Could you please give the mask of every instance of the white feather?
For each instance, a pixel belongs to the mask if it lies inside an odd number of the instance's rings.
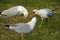
[[[9,28],[14,30],[19,33],[29,33],[34,29],[36,22],[36,17],[32,18],[32,20],[30,22],[26,23],[19,23],[12,25],[9,26]]]
[[[44,8],[46,9],[39,9],[41,10],[35,9],[32,11],[36,13],[35,14],[39,15],[41,18],[48,18],[48,15],[46,14],[50,14],[53,15],[54,13],[55,12],[51,10],[53,9]]]
[[[28,12],[26,8],[22,6],[17,6],[4,10],[1,14],[3,15],[12,16],[21,15],[19,14],[24,14],[25,18],[26,17],[28,16]]]

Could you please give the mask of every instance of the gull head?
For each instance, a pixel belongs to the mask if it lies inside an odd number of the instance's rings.
[[[38,9],[34,9],[32,13],[35,14],[39,13],[38,12]]]

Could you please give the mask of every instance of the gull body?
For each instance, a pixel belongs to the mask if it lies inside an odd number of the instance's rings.
[[[4,25],[4,28],[7,29],[13,29],[15,32],[20,33],[21,33],[21,35],[22,39],[20,40],[25,40],[24,34],[30,33],[34,28],[36,23],[36,17],[33,17],[31,21],[26,23],[19,23],[11,25]]]
[[[8,29],[12,29],[16,31],[18,33],[29,33],[33,30],[36,23],[36,17],[32,18],[32,20],[30,22],[26,23],[19,23],[11,25],[4,25],[4,28]]]
[[[53,16],[55,12],[53,12],[57,9],[51,9],[46,8],[42,9],[39,9],[41,10],[35,9],[34,8],[33,13],[38,15],[42,18],[48,18]]]
[[[1,15],[10,16],[14,16],[23,14],[26,18],[28,16],[28,12],[26,8],[22,6],[14,6],[16,7],[12,7],[3,11],[2,11]]]

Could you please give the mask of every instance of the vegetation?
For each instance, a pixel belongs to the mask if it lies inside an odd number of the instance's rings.
[[[40,27],[41,19],[38,15],[33,15],[37,17],[37,21],[36,25],[34,29],[31,33],[27,34],[25,34],[25,36],[26,40],[60,40],[60,9],[59,11],[60,7],[60,0],[0,0],[0,11],[2,11],[6,9],[10,8],[14,6],[18,6],[21,5],[27,8],[29,12],[29,17],[25,20],[26,19],[22,19],[25,17],[21,15],[21,16],[8,17],[4,16],[0,17],[0,40],[21,40],[21,34],[17,33],[12,30],[9,30],[3,29],[3,25],[6,24],[13,24],[23,22],[27,22],[31,20],[33,16],[32,14],[32,10],[35,9],[48,8],[57,8],[56,13],[54,16],[55,17],[50,18],[50,25],[47,24],[49,24],[45,19],[43,24],[42,27]],[[14,18],[16,20],[14,21],[13,21]],[[17,22],[14,22],[16,21],[17,19]]]

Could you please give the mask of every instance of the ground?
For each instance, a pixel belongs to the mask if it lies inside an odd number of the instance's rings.
[[[36,16],[37,18],[37,22],[34,29],[31,33],[27,34],[25,34],[25,36],[26,40],[60,40],[60,0],[33,0],[35,1],[31,0],[0,0],[0,11],[1,11],[5,10],[14,6],[18,6],[21,5],[25,7],[26,7],[29,12],[29,16],[26,20],[22,18],[24,18],[24,16],[23,15],[11,17],[5,17],[7,16],[0,17],[0,40],[21,40],[21,34],[17,33],[12,30],[9,30],[3,29],[3,25],[6,24],[13,24],[18,23],[25,22],[25,23],[31,20],[32,18],[32,17]],[[45,19],[43,24],[42,27],[40,27],[41,19],[38,15],[32,15],[32,10],[35,9],[42,9],[43,8],[57,8],[56,12],[55,10],[56,14],[51,18],[50,19],[50,25],[48,25],[48,23]],[[14,21],[13,21],[14,18],[16,20]],[[14,22],[16,21],[17,19],[17,22]]]

